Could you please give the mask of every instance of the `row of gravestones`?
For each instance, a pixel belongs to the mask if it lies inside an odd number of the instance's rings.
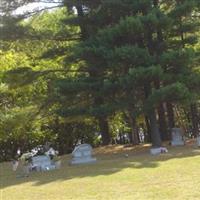
[[[87,144],[82,144],[78,146],[77,146],[72,153],[72,159],[70,163],[73,164],[91,163],[96,162],[96,158],[93,158],[92,155],[92,149],[91,145]],[[185,142],[183,132],[180,128],[173,128],[172,131],[172,138],[171,145],[174,146],[180,146],[185,144]],[[35,157],[33,160],[33,165],[34,163],[36,167],[37,166],[41,165],[42,169],[45,169],[45,166],[48,166],[47,169],[51,169],[56,168],[50,164],[50,160],[46,157],[45,156],[41,156],[39,157]],[[164,147],[160,147],[158,148],[152,148],[150,151],[153,155],[167,152],[167,149]],[[199,141],[197,139],[197,143],[198,142],[200,143],[200,139]]]
[[[96,160],[96,158],[92,158],[91,156],[92,148],[90,145],[86,144],[82,144],[82,145],[77,146],[72,153],[73,158],[71,162],[71,164],[77,164],[95,162]],[[173,128],[172,131],[172,136],[171,145],[174,146],[181,146],[185,144],[185,141],[183,132],[181,128]],[[160,147],[158,148],[154,148],[150,149],[150,153],[153,155],[157,155],[157,154],[169,152],[168,151],[166,147]],[[197,142],[198,144],[198,140],[200,145],[200,139],[197,138]]]
[[[92,157],[92,149],[91,145],[87,144],[81,144],[76,147],[72,153],[72,159],[70,162],[70,164],[74,165],[75,164],[92,163],[96,162],[96,158]],[[41,156],[36,156],[32,158],[32,165],[31,167],[37,171],[46,171],[54,169],[59,168],[61,163],[52,162],[49,156],[45,155],[39,155]],[[173,128],[172,131],[172,138],[171,145],[173,146],[177,146],[184,145],[185,143],[183,133],[181,129],[179,128]],[[154,148],[150,149],[150,153],[153,155],[158,155],[156,154],[164,153],[168,152],[166,148],[164,147],[160,147],[158,148]],[[23,175],[27,175],[29,172],[29,166],[27,166],[23,168]]]
[[[91,145],[87,144],[82,144],[78,146],[77,146],[72,153],[72,159],[70,163],[71,164],[76,164],[89,163],[96,162],[96,158],[93,158],[92,155],[92,149]],[[39,155],[41,156],[36,156],[32,158],[32,167],[35,168],[36,171],[46,171],[54,169],[59,168],[59,167],[55,165],[59,163],[52,163],[49,156],[43,155]]]
[[[92,147],[88,144],[81,144],[76,147],[72,153],[72,159],[69,163],[73,165],[76,164],[91,163],[96,162],[96,158],[93,158],[92,155]],[[38,157],[33,157],[33,165],[38,166],[39,166],[39,168],[44,170],[46,169],[48,170],[56,168],[51,164],[51,163],[48,157],[46,156],[36,156]],[[172,131],[172,138],[171,145],[173,146],[177,146],[184,145],[185,143],[182,130],[179,128],[173,128]],[[156,154],[165,153],[167,152],[167,149],[164,147],[161,147],[157,148],[153,148],[150,150],[151,154],[156,155]]]
[[[25,177],[29,175],[30,171],[47,171],[55,169],[59,169],[61,164],[61,161],[53,162],[48,155],[38,155],[40,156],[36,156],[32,157],[32,161],[31,164],[19,165],[19,161],[18,163],[13,163],[13,170],[17,172],[17,177]],[[69,163],[73,165],[76,164],[88,163],[92,163],[96,162],[96,158],[92,157],[92,149],[91,145],[87,144],[82,144],[78,146],[77,146],[72,153],[72,159]],[[18,171],[17,169],[18,167]]]
[[[77,146],[72,153],[73,158],[71,162],[71,164],[77,164],[95,162],[96,160],[96,158],[92,158],[91,156],[92,148],[90,145],[86,144],[82,144],[82,145]],[[173,128],[172,131],[172,135],[171,133],[172,138],[171,143],[172,146],[180,146],[185,145],[185,142],[183,130],[180,128]],[[157,154],[169,152],[168,151],[166,147],[160,147],[158,148],[154,148],[150,149],[150,153],[153,155],[157,155]],[[197,146],[200,146],[200,137],[198,137],[197,140]]]
[[[88,163],[96,162],[96,158],[93,158],[92,155],[92,148],[90,145],[86,144],[82,144],[82,145],[77,146],[72,153],[73,158],[72,159],[71,164],[75,164]],[[183,133],[181,129],[179,128],[173,128],[172,131],[172,138],[171,145],[173,146],[177,146],[184,145],[185,143]],[[153,155],[167,152],[167,149],[164,147],[160,147],[158,148],[152,148],[150,151]]]
[[[82,144],[78,146],[77,146],[72,153],[72,159],[70,162],[70,164],[75,165],[73,164],[91,163],[96,162],[96,158],[92,157],[92,149],[91,145],[87,144]],[[54,169],[56,168],[55,163],[53,164],[48,156],[35,156],[37,157],[33,157],[32,164],[33,162],[33,166],[35,166],[37,171],[44,171]],[[184,136],[183,135],[183,131],[179,128],[173,128],[172,131],[172,138],[171,145],[174,146],[180,146],[185,144]],[[167,149],[164,147],[161,147],[157,148],[152,148],[150,151],[151,154],[154,155],[167,152]],[[197,138],[197,143],[199,143],[200,145],[200,139],[198,140]]]

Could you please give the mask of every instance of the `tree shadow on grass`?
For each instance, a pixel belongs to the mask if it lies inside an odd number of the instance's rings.
[[[73,179],[89,177],[106,176],[114,174],[119,172],[127,168],[131,169],[140,170],[147,168],[155,168],[159,167],[160,163],[170,160],[175,159],[179,159],[192,157],[200,155],[200,149],[195,149],[191,147],[169,147],[169,153],[165,154],[162,154],[158,156],[151,156],[149,153],[149,148],[144,149],[144,151],[137,153],[131,151],[127,151],[125,155],[123,151],[123,153],[103,155],[95,155],[98,161],[96,163],[90,164],[75,165],[71,166],[69,164],[69,156],[67,157],[65,156],[62,161],[62,167],[58,170],[54,170],[46,172],[31,173],[29,177],[20,178],[16,178],[16,174],[13,172],[11,172],[11,167],[8,167],[8,163],[0,164],[1,168],[0,179],[0,185],[2,189],[12,186],[21,184],[29,182],[34,186],[39,186],[53,182],[58,181],[64,181]]]

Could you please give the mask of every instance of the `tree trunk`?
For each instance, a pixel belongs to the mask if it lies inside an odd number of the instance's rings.
[[[153,111],[148,115],[149,117],[150,124],[151,130],[151,134],[152,146],[155,147],[160,147],[162,144],[160,135],[158,127],[156,118],[156,114],[155,111]]]
[[[131,113],[129,116],[131,128],[132,138],[132,143],[135,145],[139,144],[139,138],[137,129],[136,125],[136,121],[135,120],[131,115]]]
[[[198,124],[199,126],[198,119],[198,114],[197,105],[195,104],[191,104],[190,109],[191,109],[191,113],[192,127],[192,132],[195,138],[196,137],[199,135]]]
[[[174,112],[173,107],[174,106],[170,103],[165,104],[167,105],[167,114],[168,122],[168,126],[170,130],[171,133],[171,129],[175,127]]]
[[[158,127],[157,122],[156,116],[155,109],[152,104],[152,108],[149,108],[148,114],[150,126],[151,132],[151,136],[152,146],[155,147],[160,147],[161,145],[161,139]],[[147,47],[149,52],[151,56],[155,55],[156,52],[154,51],[156,50],[155,47],[153,40],[153,31],[150,26],[147,26],[147,36],[146,34],[147,40]],[[152,89],[151,82],[146,82],[145,86],[144,84],[144,90],[146,100],[151,94],[152,92]],[[154,0],[153,3],[156,8],[158,1],[158,0]],[[161,32],[158,33],[161,34]],[[161,39],[160,42],[162,42]]]
[[[169,137],[167,129],[167,125],[165,115],[165,111],[163,105],[164,104],[160,104],[158,107],[158,111],[159,121],[158,119],[159,123],[159,128],[161,135],[162,140],[164,141],[169,140]]]
[[[159,129],[161,133],[161,139],[165,141],[169,139],[169,134],[167,128],[167,124],[165,115],[165,111],[163,105],[163,103],[159,103],[161,104],[158,107],[159,123]],[[157,56],[160,56],[163,52],[165,45],[164,43],[162,30],[158,25],[157,30],[157,41],[156,52]],[[153,0],[153,4],[155,8],[158,8],[159,4],[159,1],[157,0]],[[159,89],[160,87],[160,81],[159,79],[155,81],[156,88]]]
[[[158,105],[157,109],[158,111],[158,115],[159,119],[158,117],[159,127],[159,132],[160,130],[162,140],[165,141],[169,139],[168,135],[167,126],[165,115],[165,112],[164,107],[162,102]],[[156,89],[160,89],[160,80],[158,79],[157,78],[154,82],[154,84],[156,88]]]
[[[85,25],[86,24],[80,23],[79,26],[80,26],[81,34],[81,38],[83,41],[87,39],[89,36],[87,29]],[[80,21],[83,21],[84,15],[83,6],[84,5],[80,4],[76,6],[78,17]]]
[[[128,133],[129,139],[129,143],[132,144],[133,142],[132,132],[130,133]]]
[[[102,138],[102,143],[103,145],[107,145],[110,144],[111,140],[111,138],[109,132],[109,128],[107,119],[104,117],[98,117],[99,125],[100,130]]]
[[[147,115],[145,115],[145,119],[147,134],[145,140],[146,138],[146,142],[151,142],[151,130],[149,120]]]
[[[152,111],[148,111],[148,115],[150,126],[151,134],[151,138],[152,146],[155,147],[160,147],[162,145],[161,138],[157,123],[156,114],[154,108],[150,108],[152,109],[148,109]],[[146,100],[148,97],[151,93],[151,86],[146,84],[144,88]]]
[[[109,129],[108,122],[106,118],[108,117],[104,116],[97,116],[96,119],[97,119],[99,123],[100,133],[101,131],[103,145],[107,145],[111,142],[111,138],[109,134]],[[89,36],[89,34],[86,26],[84,25],[86,24],[80,24],[81,36],[82,41],[85,41]],[[80,4],[76,6],[77,11],[79,19],[82,20],[84,17],[83,5],[80,2]],[[97,97],[94,93],[94,105],[99,105],[103,104],[103,98]],[[99,77],[100,75],[95,72],[91,71],[93,72],[89,72],[90,77]]]

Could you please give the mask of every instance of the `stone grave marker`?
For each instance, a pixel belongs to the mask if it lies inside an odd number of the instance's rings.
[[[200,136],[198,135],[196,139],[197,147],[200,147]]]
[[[151,155],[158,155],[164,153],[168,153],[168,151],[166,147],[158,147],[156,148],[151,148],[150,151]]]
[[[185,144],[184,137],[183,136],[183,132],[181,128],[172,128],[172,138],[171,145],[174,146],[181,146]]]
[[[75,147],[75,148],[73,152],[72,153],[72,159],[70,163],[73,164],[74,164],[91,163],[96,162],[96,158],[93,158],[92,155],[92,149],[91,145],[87,144],[82,144]]]
[[[54,162],[53,164],[49,156],[43,155],[38,155],[40,156],[36,156],[32,157],[32,168],[33,170],[36,169],[36,171],[46,171],[51,170],[56,168]]]

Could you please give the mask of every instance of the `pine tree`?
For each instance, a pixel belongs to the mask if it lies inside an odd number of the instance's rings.
[[[80,1],[76,1],[63,1],[64,5],[71,9],[76,6],[77,12],[77,17],[73,20],[65,22],[68,23],[77,24],[80,28],[81,42],[74,51],[74,58],[73,58],[85,73],[74,79],[69,78],[60,80],[58,84],[59,89],[62,94],[66,94],[70,91],[74,94],[74,98],[89,95],[78,105],[81,107],[74,107],[62,109],[61,112],[63,116],[71,114],[93,116],[98,119],[103,135],[104,144],[108,144],[110,140],[107,120],[108,116],[118,111],[127,111],[129,114],[135,143],[137,143],[137,136],[134,130],[135,119],[138,115],[142,114],[146,115],[146,121],[150,128],[152,145],[156,147],[161,146],[161,135],[159,131],[158,121],[162,132],[162,139],[167,138],[166,128],[165,109],[163,105],[167,104],[168,116],[170,123],[173,119],[173,105],[189,103],[196,90],[192,89],[198,84],[199,77],[193,69],[193,65],[196,55],[192,47],[197,42],[195,34],[199,26],[195,17],[199,10],[199,0],[134,0]],[[198,81],[193,81],[191,90],[190,83],[193,76]],[[172,128],[175,125],[173,121],[168,127]]]
[[[183,29],[185,34],[192,32],[197,28],[198,24],[194,23],[190,21],[193,13],[197,7],[197,1],[183,1],[181,5],[177,2],[155,1],[137,1],[131,2],[117,1],[117,3],[113,1],[108,1],[99,5],[98,12],[90,16],[95,19],[99,19],[101,28],[96,34],[89,37],[90,38],[81,44],[79,51],[79,56],[87,63],[88,71],[93,71],[98,72],[98,79],[102,80],[101,89],[101,96],[105,96],[105,92],[116,85],[114,95],[117,100],[114,110],[128,109],[129,105],[134,105],[141,100],[148,115],[151,129],[151,135],[153,146],[161,146],[160,134],[158,128],[156,116],[156,106],[165,102],[172,103],[182,103],[180,102],[187,99],[190,95],[187,84],[184,80],[185,75],[192,72],[189,67],[193,59],[191,51],[185,46],[194,42],[194,34],[183,37]],[[132,98],[138,101],[129,103],[128,101],[129,97],[133,90],[137,91]],[[123,8],[119,14],[115,12],[116,4]],[[124,99],[124,105],[120,105],[120,98]],[[185,21],[180,21],[179,17],[185,19]],[[110,110],[105,105],[104,110]],[[143,95],[138,91],[143,90]],[[157,85],[156,80],[158,81],[159,87]],[[101,19],[110,19],[104,21]],[[110,89],[110,94],[113,94]]]

